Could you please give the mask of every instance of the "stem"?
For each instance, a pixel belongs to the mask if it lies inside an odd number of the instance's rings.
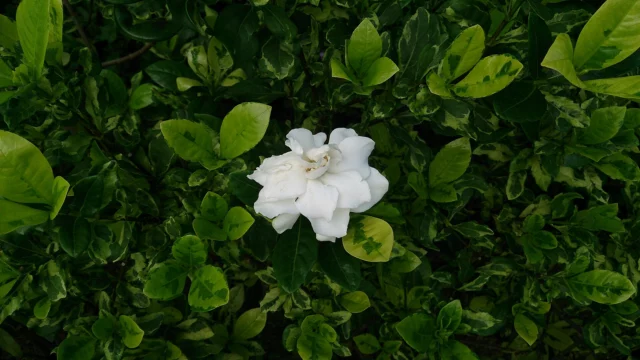
[[[94,52],[97,53],[93,45],[87,36],[82,25],[79,20],[77,15],[68,0],[61,0],[74,21],[76,25],[76,29],[78,32],[84,45]]]
[[[106,61],[102,63],[102,67],[106,67],[123,63],[131,60],[145,53],[146,52],[156,44],[152,42],[144,45],[143,47],[136,51],[123,57],[117,59]]]

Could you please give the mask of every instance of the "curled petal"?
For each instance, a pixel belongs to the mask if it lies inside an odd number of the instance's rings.
[[[357,136],[357,134],[354,129],[342,128],[336,128],[331,132],[329,140],[329,144],[337,144],[341,143],[344,139],[351,137]]]
[[[366,180],[369,186],[371,194],[371,200],[351,210],[353,212],[360,213],[368,210],[381,200],[384,195],[388,190],[389,186],[389,181],[375,168],[371,168],[371,175]]]
[[[341,161],[331,162],[329,172],[336,173],[354,170],[359,172],[364,179],[368,178],[370,174],[370,168],[368,164],[368,158],[375,146],[375,142],[370,138],[358,136],[355,136],[344,139],[338,146],[342,157]]]
[[[312,225],[314,232],[324,238],[331,237],[342,237],[346,235],[348,226],[349,218],[349,209],[336,209],[333,215],[333,218],[329,221],[323,218],[311,218],[309,219]]]
[[[313,136],[315,147],[319,147],[323,145],[325,142],[327,138],[327,136],[325,133],[321,132],[314,135]]]
[[[293,152],[289,152],[278,156],[273,156],[265,159],[261,165],[251,174],[246,177],[257,182],[262,186],[266,186],[271,176],[280,172],[286,172],[297,169],[302,170],[305,164],[301,157]]]
[[[297,128],[299,129],[294,129],[289,132],[286,137],[285,145],[289,147],[295,154],[301,155],[308,150],[315,147],[315,141],[314,136],[310,130],[302,128]]]
[[[265,200],[261,200],[260,196],[254,205],[255,211],[260,214],[268,218],[274,218],[282,214],[299,214],[293,198],[284,200],[271,201]]]
[[[322,218],[330,221],[336,208],[336,207],[339,194],[337,189],[333,187],[324,185],[319,180],[308,180],[306,192],[297,199],[295,203],[298,210],[301,214],[310,219],[315,218]]]
[[[292,229],[294,225],[299,217],[300,213],[293,214],[285,213],[280,215],[273,219],[272,224],[273,228],[275,229],[278,234],[282,234],[284,231]]]
[[[319,179],[325,184],[334,187],[338,190],[339,195],[337,205],[338,208],[356,208],[365,203],[369,202],[371,199],[371,192],[368,184],[357,171],[348,171],[334,174],[332,173],[327,173]]]

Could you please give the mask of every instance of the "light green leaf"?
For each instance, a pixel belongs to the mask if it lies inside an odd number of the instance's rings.
[[[446,51],[444,58],[441,63],[440,72],[440,76],[447,82],[456,79],[471,69],[480,59],[485,47],[485,35],[484,31],[480,25],[475,25],[466,29],[459,34]]]
[[[207,256],[207,245],[199,238],[192,235],[187,235],[176,240],[172,247],[172,252],[174,257],[179,263],[188,267],[193,268],[205,264]]]
[[[46,222],[49,217],[49,213],[45,211],[31,208],[25,205],[15,203],[11,201],[0,199],[0,211],[3,214],[0,218],[0,235],[8,233],[20,227],[40,224]]]
[[[354,70],[357,76],[362,79],[366,77],[367,72],[374,62],[381,56],[382,50],[382,40],[374,26],[369,19],[365,19],[360,24],[353,32],[347,47],[347,57],[349,67]]]
[[[17,31],[23,52],[24,62],[27,66],[32,80],[36,80],[40,77],[44,63],[49,36],[50,26],[50,0],[23,0],[18,7],[16,15],[16,21]]]
[[[48,296],[51,302],[56,302],[67,296],[67,290],[64,278],[57,263],[53,260],[50,260],[40,268],[38,275],[40,282],[40,286]]]
[[[368,216],[355,216],[351,218],[347,234],[343,239],[343,247],[350,255],[362,260],[370,262],[385,262],[389,260],[393,246],[394,240],[393,230],[389,224],[383,220]]]
[[[356,77],[352,74],[350,70],[336,58],[332,58],[330,62],[332,73],[332,77],[339,78],[352,82],[356,82]]]
[[[186,55],[188,63],[194,73],[200,77],[201,79],[206,80],[209,76],[209,71],[208,56],[207,52],[204,47],[205,46],[199,45],[201,46],[195,46],[186,51]]]
[[[619,107],[611,107],[596,109],[592,114],[589,127],[586,128],[580,131],[578,140],[580,143],[590,145],[604,142],[615,136],[624,123],[626,108],[621,106]]]
[[[296,62],[296,57],[292,54],[292,50],[289,44],[274,37],[272,37],[263,44],[262,51],[262,57],[260,58],[258,63],[259,67],[267,76],[281,80],[291,76],[294,70]]]
[[[617,217],[618,209],[618,204],[606,204],[608,205],[603,205],[592,207],[586,210],[583,210],[577,213],[574,219],[576,225],[584,228],[590,230],[598,231],[599,230],[610,232],[625,232],[625,227],[621,220]]]
[[[436,72],[431,72],[427,79],[427,84],[429,89],[432,93],[442,97],[449,98],[453,97],[449,88],[447,84],[443,78],[439,76]]]
[[[579,78],[573,64],[573,45],[570,38],[567,34],[559,34],[556,38],[542,62],[542,66],[558,71],[561,74],[572,84],[581,88],[585,87],[585,85]]]
[[[602,69],[620,62],[635,52],[640,46],[640,27],[637,20],[640,15],[640,2],[633,0],[607,0],[589,20],[580,33],[576,44],[573,61],[576,68],[583,70]]]
[[[53,187],[54,183],[53,172],[47,160],[37,147],[25,139],[15,134],[0,130],[0,166],[0,197],[19,203],[28,203],[53,204]]]
[[[635,161],[626,155],[621,153],[619,153],[602,158],[598,163],[592,164],[598,169],[613,179],[627,181],[635,181],[640,180],[640,169],[636,161]]]
[[[142,341],[144,336],[144,332],[134,320],[130,316],[124,315],[120,315],[119,320],[119,330],[122,337],[123,342],[126,347],[132,349],[138,347]]]
[[[429,167],[429,183],[430,187],[435,187],[438,185],[451,182],[457,179],[464,174],[471,160],[471,149],[469,139],[465,138],[460,138],[449,143],[440,150],[431,163]]]
[[[359,313],[364,311],[370,307],[370,302],[368,297],[365,292],[359,291],[355,291],[343,295],[339,298],[339,302],[345,309],[351,313]]]
[[[372,86],[378,85],[383,83],[393,76],[399,69],[395,63],[390,59],[386,57],[381,57],[376,60],[367,71],[366,75],[363,80],[363,85],[367,87]]]
[[[414,271],[417,267],[421,265],[422,261],[416,254],[411,251],[407,250],[403,255],[392,258],[389,263],[389,267],[392,272],[397,273],[408,273]]]
[[[367,334],[362,334],[354,337],[353,339],[359,351],[363,354],[367,355],[371,355],[381,350],[381,346],[378,340],[374,335],[366,333]]]
[[[260,308],[254,308],[245,312],[239,317],[234,325],[232,337],[240,341],[250,339],[261,333],[265,326],[267,321],[267,313],[262,311]]]
[[[454,340],[450,340],[444,344],[441,352],[442,360],[479,360],[479,357],[470,349],[462,343]]]
[[[208,45],[207,53],[209,68],[213,73],[214,77],[214,81],[219,81],[223,73],[224,73],[233,67],[233,59],[231,55],[223,43],[215,37],[211,37],[211,39]]]
[[[154,94],[155,86],[150,83],[145,83],[135,88],[129,99],[129,107],[134,110],[139,110],[149,106],[154,103]]]
[[[62,64],[63,46],[63,5],[61,0],[50,0],[49,22],[48,47],[46,57],[47,62],[58,64]]]
[[[219,221],[223,220],[228,211],[228,205],[225,199],[221,196],[215,193],[210,191],[205,196],[202,201],[200,209],[201,216],[205,219],[212,221]]]
[[[624,77],[607,79],[597,79],[584,81],[584,88],[590,91],[616,96],[628,99],[639,100],[640,98],[640,76],[628,76]]]
[[[11,19],[4,15],[0,14],[0,46],[4,47],[11,50],[19,39],[16,24]]]
[[[524,66],[518,60],[506,55],[493,55],[482,59],[475,66],[467,76],[453,87],[453,91],[459,96],[464,97],[480,98],[492,95],[507,87],[518,75]]]
[[[236,106],[226,115],[222,123],[220,134],[220,153],[223,158],[230,159],[234,158],[246,152],[258,144],[263,137],[269,124],[269,119],[271,111],[271,107],[263,104],[248,102]]]
[[[93,337],[70,335],[58,345],[57,356],[58,360],[83,360],[92,359],[94,354],[97,341]]]
[[[230,240],[236,240],[240,238],[248,231],[255,221],[255,219],[244,208],[240,207],[232,207],[226,215],[223,222],[223,228]]]
[[[194,79],[183,77],[177,77],[176,80],[176,84],[177,90],[183,92],[188,90],[192,88],[192,87],[196,87],[205,86],[199,81]]]
[[[13,80],[13,70],[11,70],[7,64],[1,59],[0,60],[0,88],[4,88],[6,87],[13,86],[14,85]]]
[[[415,313],[405,318],[400,322],[395,325],[396,330],[408,345],[419,352],[424,352],[428,351],[435,338],[436,326],[434,319],[432,317],[422,313]]]
[[[143,293],[149,298],[163,301],[167,301],[175,298],[181,295],[185,284],[188,272],[174,262],[164,262],[153,268],[149,273],[148,279],[145,283]]]
[[[199,162],[207,169],[212,170],[222,166],[223,162],[218,159],[214,149],[217,144],[217,139],[214,132],[210,128],[205,125],[186,120],[167,120],[160,123],[160,128],[165,139],[171,148],[182,158],[189,161]]]
[[[314,233],[308,223],[302,219],[299,219],[292,229],[285,232],[279,237],[271,257],[273,265],[274,274],[281,288],[291,294],[300,288],[317,259],[318,255],[318,242]]]
[[[192,221],[192,226],[198,237],[202,239],[218,241],[226,241],[228,237],[226,232],[221,228],[217,225],[209,221],[202,218],[197,218]]]
[[[598,303],[611,305],[621,303],[630,298],[636,291],[631,281],[625,276],[619,273],[607,270],[592,270],[567,279],[566,283],[572,291]]]
[[[188,301],[192,311],[197,312],[205,312],[210,311],[218,307],[226,304],[229,300],[229,290],[226,279],[223,272],[220,268],[209,265],[205,265],[197,270],[191,277],[192,282],[188,297]]]
[[[429,198],[435,202],[440,203],[448,203],[453,202],[457,200],[457,193],[455,188],[450,184],[440,184],[431,188],[429,191]]]
[[[520,313],[515,316],[514,322],[514,326],[518,334],[531,346],[536,342],[538,335],[538,329],[537,325],[533,321],[523,314]]]
[[[59,176],[54,179],[53,185],[52,196],[53,203],[52,204],[52,209],[50,213],[50,219],[52,220],[56,218],[66,199],[70,184],[63,178]]]

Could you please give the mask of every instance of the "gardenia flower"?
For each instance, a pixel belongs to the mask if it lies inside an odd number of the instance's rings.
[[[325,133],[312,134],[309,130],[300,128],[289,131],[285,144],[292,150],[282,155],[269,157],[248,177],[263,186],[254,207],[256,212],[273,220],[272,225],[279,234],[291,229],[301,214],[310,220],[318,241],[332,241],[347,234],[350,212],[360,213],[369,209],[379,201],[387,191],[389,184],[386,178],[368,164],[368,158],[374,148],[375,143],[372,139],[358,135],[353,129],[339,128],[332,131],[327,145]]]

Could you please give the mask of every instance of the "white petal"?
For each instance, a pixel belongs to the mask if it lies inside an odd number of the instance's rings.
[[[329,172],[336,173],[353,170],[357,170],[364,179],[368,178],[370,174],[370,168],[368,164],[368,158],[375,146],[375,142],[370,138],[358,136],[355,136],[344,139],[338,146],[342,157],[341,161],[331,162]]]
[[[335,174],[327,173],[319,179],[325,184],[334,187],[338,190],[339,195],[337,205],[338,208],[356,208],[365,203],[369,202],[371,199],[371,192],[368,184],[357,171],[348,171]]]
[[[316,218],[322,218],[330,221],[336,208],[338,197],[338,191],[335,187],[327,186],[316,180],[308,180],[307,185],[306,192],[299,197],[296,201],[296,206],[300,213],[309,219]]]
[[[329,140],[329,144],[338,144],[342,142],[345,138],[357,136],[357,134],[354,129],[344,128],[336,128],[331,132]]]
[[[322,218],[313,218],[309,219],[312,225],[314,232],[318,235],[325,237],[344,237],[347,233],[347,229],[349,221],[349,209],[337,209],[334,213],[333,217],[329,222]]]
[[[273,201],[263,200],[259,197],[258,201],[255,202],[254,206],[254,210],[258,213],[268,218],[274,218],[282,214],[294,214],[298,213],[298,211],[293,198],[283,200]]]
[[[376,168],[371,168],[371,173],[370,177],[366,179],[370,189],[371,195],[371,200],[363,204],[358,207],[350,211],[360,213],[368,210],[381,200],[384,195],[388,190],[389,186],[389,182]]]
[[[278,234],[282,234],[285,231],[293,228],[294,225],[298,219],[300,214],[282,214],[273,219],[272,224],[273,228],[275,229]]]
[[[263,162],[252,174],[248,175],[248,178],[258,182],[260,185],[265,186],[272,175],[282,171],[289,171],[295,169],[295,168],[302,169],[305,164],[300,155],[298,155],[293,152],[289,152],[284,154],[267,158]]]
[[[302,128],[297,128],[299,129],[294,129],[289,132],[286,137],[285,145],[289,147],[294,153],[301,155],[306,151],[312,148],[316,147],[315,144],[314,137],[310,130]]]
[[[322,241],[335,242],[336,238],[336,237],[331,236],[327,236],[316,234],[316,238],[318,241]]]
[[[327,138],[327,136],[325,133],[321,132],[314,135],[313,136],[315,147],[319,147],[323,145],[325,142]]]

